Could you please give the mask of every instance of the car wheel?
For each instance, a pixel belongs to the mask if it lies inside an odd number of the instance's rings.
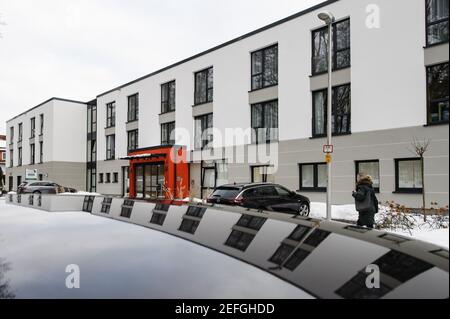
[[[33,194],[39,195],[42,193],[40,191],[37,191],[33,192]]]
[[[306,203],[301,203],[300,206],[298,213],[299,216],[308,217],[310,213],[310,208],[308,204]]]

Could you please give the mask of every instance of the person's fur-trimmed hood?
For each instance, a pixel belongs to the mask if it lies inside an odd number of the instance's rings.
[[[371,176],[367,175],[362,177],[361,177],[357,184],[358,185],[367,185],[371,187],[373,187],[373,180]]]

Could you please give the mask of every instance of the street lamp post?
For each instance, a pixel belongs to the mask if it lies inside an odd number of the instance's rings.
[[[326,118],[327,122],[327,145],[332,145],[332,99],[333,95],[332,88],[332,79],[333,57],[333,23],[335,20],[333,14],[327,11],[319,13],[318,17],[327,24],[329,30],[328,31],[328,85],[327,114]],[[327,220],[331,220],[332,216],[332,163],[331,159],[328,159],[327,164],[327,174],[328,178],[327,185]]]

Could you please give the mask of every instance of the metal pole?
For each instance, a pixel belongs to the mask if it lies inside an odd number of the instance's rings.
[[[332,59],[333,55],[333,24],[330,20],[329,27],[329,36],[328,67],[328,95],[327,118],[327,145],[332,145],[332,99],[333,95],[332,88],[332,73],[333,63]],[[328,161],[327,166],[328,179],[327,186],[327,220],[332,220],[332,161]]]

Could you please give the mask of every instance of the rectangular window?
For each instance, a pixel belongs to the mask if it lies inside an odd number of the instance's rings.
[[[23,125],[21,122],[18,126],[18,142],[21,142],[23,139]]]
[[[350,84],[333,87],[333,100],[332,129],[333,135],[343,135],[351,133],[351,88]],[[327,130],[327,117],[328,89],[318,91],[313,92],[313,137],[322,137],[326,136]]]
[[[369,160],[367,161],[356,161],[356,179],[360,173],[371,176],[373,180],[373,186],[376,192],[380,192],[380,165],[379,160]]]
[[[431,66],[427,68],[427,86],[428,108],[428,124],[434,124],[449,123],[449,63],[439,64],[440,65]]]
[[[351,50],[350,46],[351,42],[350,25],[350,19],[339,21],[333,25],[333,70],[336,70],[350,67],[351,61]],[[315,75],[328,72],[328,41],[329,33],[328,27],[324,27],[312,32],[312,74]]]
[[[426,37],[427,45],[434,45],[449,42],[449,0],[426,0]]]
[[[252,178],[252,183],[275,183],[275,177],[271,171],[271,167],[269,166],[255,166],[251,168]]]
[[[276,45],[257,51],[256,51],[251,54],[252,74],[252,80],[251,86],[252,90],[256,90],[272,86],[278,85],[278,45]]]
[[[252,142],[257,144],[262,143],[268,143],[278,141],[278,129],[279,125],[278,120],[278,101],[273,101],[257,104],[251,105],[251,125],[253,130],[252,133]]]
[[[213,113],[194,118],[195,120],[195,149],[203,149],[208,147],[212,147],[213,139]]]
[[[113,172],[113,183],[119,183],[119,175],[116,171],[114,174]]]
[[[115,135],[111,135],[106,137],[106,158],[107,160],[111,160],[115,159]]]
[[[161,145],[174,145],[175,143],[175,136],[171,134],[174,134],[175,126],[175,122],[170,122],[172,123],[165,123],[161,125]]]
[[[211,68],[195,73],[195,105],[213,102],[213,68]]]
[[[337,70],[345,68],[350,67],[351,59],[351,52],[350,43],[351,45],[350,36],[350,19],[345,19],[347,20],[340,21],[334,24],[334,29],[333,36],[334,34],[333,57],[333,69]]]
[[[36,120],[33,116],[30,121],[30,125],[31,129],[30,138],[34,138],[36,134]]]
[[[44,161],[44,156],[43,151],[44,151],[43,149],[44,145],[43,147],[43,142],[41,142],[43,141],[39,142],[40,149],[39,158],[39,162],[41,165]]]
[[[139,145],[139,132],[138,130],[128,131],[128,152],[134,151],[138,149]]]
[[[85,196],[84,202],[83,205],[83,212],[87,212],[91,213],[92,211],[93,204],[95,199],[95,196]]]
[[[34,165],[35,163],[35,144],[30,144],[30,165]]]
[[[422,164],[420,158],[412,158],[410,159],[399,159],[395,160],[396,176],[396,192],[415,193],[422,193],[423,191],[422,168]]]
[[[13,162],[14,156],[14,152],[11,148],[9,156],[10,165],[11,169],[14,165],[14,160]]]
[[[111,206],[112,202],[112,198],[104,198],[103,202],[102,203],[101,213],[108,214],[110,213]]]
[[[111,173],[106,173],[106,181],[104,182],[108,183],[111,183]]]
[[[10,127],[10,144],[13,144],[14,142],[14,127]]]
[[[44,114],[40,114],[40,135],[43,135],[44,133]]]
[[[327,176],[327,163],[309,163],[307,164],[299,164],[300,182],[300,190],[304,191],[321,192],[326,192],[328,179]]]
[[[107,112],[107,120],[106,127],[109,128],[114,127],[116,122],[116,103],[114,102],[107,104],[106,110]]]
[[[22,147],[21,147],[19,148],[18,149],[18,166],[22,166]]]
[[[163,114],[167,113],[174,112],[176,108],[176,81],[172,81],[161,85],[161,113]]]
[[[101,173],[99,175],[99,182],[100,184],[104,183],[104,175],[105,174]]]
[[[128,122],[130,122],[137,121],[139,118],[139,94],[135,94],[128,97]]]

